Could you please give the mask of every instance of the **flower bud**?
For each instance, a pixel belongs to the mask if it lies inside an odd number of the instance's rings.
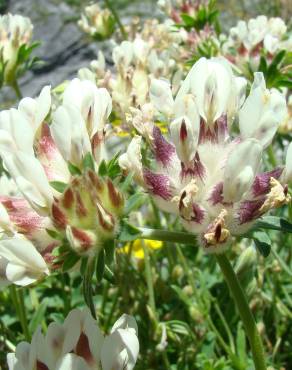
[[[114,238],[118,230],[119,222],[118,220],[123,210],[124,202],[123,196],[110,179],[105,180],[101,178],[92,170],[88,170],[82,175],[73,177],[69,185],[64,191],[59,199],[54,201],[51,212],[54,220],[55,227],[65,233],[73,249],[79,253],[84,253],[88,254],[92,248],[100,248],[105,240]]]

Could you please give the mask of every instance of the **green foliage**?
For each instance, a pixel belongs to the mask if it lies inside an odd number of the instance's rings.
[[[176,26],[181,27],[187,30],[195,29],[197,31],[203,30],[207,26],[213,26],[219,34],[220,30],[218,19],[219,12],[217,8],[217,0],[209,0],[206,5],[203,3],[199,5],[198,9],[195,14],[196,15],[191,16],[188,14],[182,13],[180,15],[182,19],[182,23]]]

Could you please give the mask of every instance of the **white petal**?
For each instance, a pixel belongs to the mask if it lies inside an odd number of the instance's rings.
[[[258,141],[253,139],[249,139],[237,145],[233,151],[231,152],[226,164],[224,174],[223,195],[225,202],[238,202],[242,197],[250,188],[253,182],[261,160],[262,151],[262,147]]]
[[[255,80],[252,86],[251,92],[242,107],[239,113],[239,125],[241,134],[243,139],[250,138],[255,138],[260,141],[263,147],[267,147],[271,142],[279,125],[284,119],[287,113],[286,102],[284,96],[279,92],[275,90],[270,91],[266,89],[264,79],[262,73],[257,73],[255,76]]]
[[[0,241],[0,256],[6,259],[8,262],[6,270],[6,274],[8,279],[16,284],[21,285],[26,285],[36,280],[45,274],[49,273],[46,263],[42,257],[32,244],[27,240],[16,237],[10,239],[5,239]]]
[[[195,122],[191,122],[188,117],[181,117],[176,119],[171,123],[170,127],[170,131],[172,140],[175,145],[177,154],[179,158],[182,162],[187,163],[191,162],[195,157],[197,151],[199,136],[199,117],[197,114],[197,118]]]
[[[290,183],[292,180],[292,143],[290,143],[287,150],[286,157],[284,172],[282,177],[284,182],[286,183]]]
[[[132,140],[129,145],[126,153],[122,154],[119,158],[119,165],[122,169],[127,171],[128,172],[133,172],[135,177],[138,182],[141,182],[143,178],[142,159],[141,151],[141,147],[142,137],[138,135],[136,135]]]
[[[102,370],[113,370],[111,369],[119,370],[130,370],[134,368],[138,356],[139,350],[139,344],[138,339],[135,333],[134,329],[126,330],[128,329],[118,329],[110,335],[106,337],[102,348],[101,356]]]
[[[56,370],[90,370],[90,368],[86,363],[84,359],[74,354],[67,354],[59,361],[56,367]]]
[[[168,116],[168,115],[172,114],[173,110],[173,105],[174,103],[170,86],[169,82],[162,80],[152,79],[151,82],[149,94],[150,94],[150,99],[153,104],[158,111],[163,113]]]

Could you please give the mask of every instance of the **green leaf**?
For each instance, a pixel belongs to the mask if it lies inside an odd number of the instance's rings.
[[[130,173],[129,173],[125,179],[121,184],[120,186],[120,190],[123,192],[126,192],[131,184],[133,179],[134,173],[132,172]]]
[[[105,252],[103,248],[99,253],[96,266],[96,274],[97,282],[101,282],[102,279],[104,274],[105,268]]]
[[[45,317],[47,306],[48,304],[46,299],[44,299],[34,313],[30,321],[29,326],[29,331],[32,333],[34,333],[40,324],[41,324]]]
[[[84,276],[86,271],[88,261],[88,257],[82,257],[81,259],[80,272],[81,276]]]
[[[91,259],[93,260],[88,261],[85,273],[83,277],[83,294],[85,302],[89,308],[93,317],[96,319],[96,315],[95,306],[93,300],[93,298],[92,281],[95,269],[96,259]]]
[[[135,193],[127,199],[124,211],[125,215],[127,215],[134,210],[142,206],[145,202],[147,197],[145,194],[146,193]]]
[[[261,229],[276,230],[285,232],[290,233],[292,233],[292,224],[290,223],[286,220],[282,218],[274,216],[266,216],[259,220],[255,225],[255,229]]]
[[[68,162],[68,169],[71,175],[81,175],[81,172],[79,168],[71,163],[72,162]]]
[[[106,176],[107,174],[107,166],[105,160],[102,160],[102,161],[99,166],[98,174],[101,176]]]
[[[84,169],[90,169],[94,171],[95,169],[94,161],[91,153],[89,152],[84,156],[83,161],[83,163],[82,164]]]
[[[60,181],[50,181],[50,183],[51,187],[55,189],[57,191],[61,193],[63,193],[67,186],[67,184]]]
[[[46,229],[46,231],[50,237],[51,236],[54,239],[61,240],[63,239],[62,235],[57,232],[57,231],[49,229]]]
[[[187,14],[185,13],[181,13],[181,15],[180,15],[185,25],[185,26],[190,27],[194,27],[195,23],[195,19]]]
[[[122,221],[121,224],[121,228],[120,232],[118,236],[118,240],[121,241],[125,242],[128,241],[136,240],[141,233],[141,231],[137,228],[134,226],[130,224],[125,221]]]
[[[268,257],[269,253],[270,255],[271,247],[271,243],[270,239],[266,233],[261,231],[259,231],[254,233],[253,233],[252,237],[255,243],[256,247],[260,254],[264,257]]]
[[[80,260],[80,256],[74,253],[69,253],[71,254],[68,254],[64,261],[63,265],[62,266],[62,272],[66,272],[75,266],[78,261]]]

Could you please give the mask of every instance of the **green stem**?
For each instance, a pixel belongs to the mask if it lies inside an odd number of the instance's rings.
[[[23,293],[21,289],[17,290],[14,285],[11,285],[10,289],[10,293],[13,304],[20,322],[25,339],[26,339],[29,343],[31,339],[29,331],[28,326],[25,309]]]
[[[198,293],[195,278],[189,265],[184,255],[179,246],[178,245],[176,249],[178,254],[179,259],[187,276],[189,282],[192,287],[195,299],[200,309],[204,314],[204,318],[207,320],[208,324],[215,334],[221,346],[229,356],[232,362],[233,366],[237,369],[242,369],[240,362],[234,353],[231,347],[228,346],[216,327],[212,320],[211,316],[209,314],[205,315],[206,309],[204,303]]]
[[[144,257],[145,269],[146,280],[147,284],[149,297],[149,305],[156,319],[157,319],[156,310],[155,298],[154,291],[152,275],[150,260],[149,252],[143,240],[141,242],[143,248],[145,259]]]
[[[15,92],[17,99],[19,99],[19,100],[23,98],[21,97],[23,97],[18,83],[16,79],[11,85],[11,86]]]
[[[246,297],[244,293],[237,277],[230,263],[225,254],[217,254],[216,258],[232,295],[244,325],[247,336],[249,340],[250,345],[256,370],[266,370],[265,357],[261,338],[258,332],[255,320],[249,307]]]
[[[123,25],[117,12],[111,3],[111,1],[109,0],[105,0],[105,3],[108,8],[109,8],[112,13],[113,17],[114,17],[117,24],[118,25],[122,35],[125,41],[126,39],[127,41],[128,36],[126,31]]]
[[[168,242],[184,244],[195,244],[196,238],[195,240],[195,235],[189,233],[181,232],[174,232],[166,230],[161,230],[145,228],[139,228],[141,233],[141,234],[137,236],[137,239],[142,239],[155,240]]]

